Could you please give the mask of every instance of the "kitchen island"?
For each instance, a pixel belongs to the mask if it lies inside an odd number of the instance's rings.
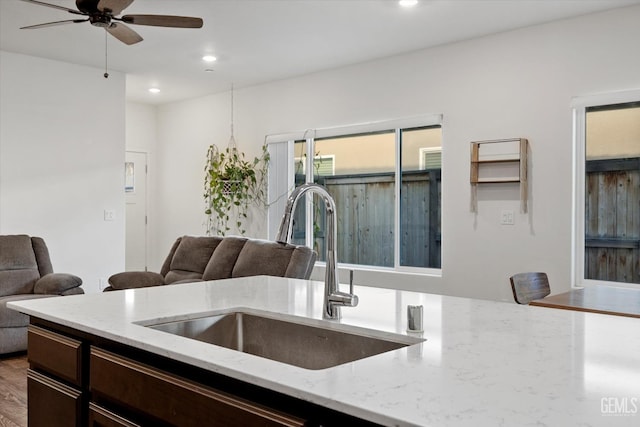
[[[314,370],[301,368],[149,328],[143,325],[164,321],[183,320],[240,308],[302,317],[321,324],[324,285],[319,282],[261,276],[9,303],[10,307],[30,315],[36,331],[59,333],[80,345],[85,342],[149,361],[148,355],[157,356],[162,369],[169,372],[174,361],[191,382],[198,375],[203,386],[210,386],[207,375],[229,380],[234,390],[243,389],[236,384],[274,392],[274,402],[282,399],[327,409],[328,420],[339,420],[339,414],[383,425],[458,426],[511,426],[534,425],[563,426],[637,426],[640,422],[640,328],[639,319],[386,289],[355,286],[360,302],[356,308],[343,308],[339,326],[372,329],[383,333],[407,335],[406,305],[424,305],[424,342],[326,369]],[[77,400],[85,407],[101,394],[98,386]],[[93,368],[85,366],[78,371],[80,388],[85,387]],[[135,419],[135,408],[125,407],[124,412]],[[77,350],[80,358],[88,359],[88,350]],[[106,354],[98,348],[96,361]],[[80,416],[86,417],[86,409],[79,409]],[[292,418],[301,417],[294,409]]]

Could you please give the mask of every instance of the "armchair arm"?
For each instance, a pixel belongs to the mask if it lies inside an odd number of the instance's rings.
[[[130,272],[124,272],[113,275],[109,277],[108,282],[113,290],[117,290],[126,289],[148,287],[161,285],[165,284],[164,278],[161,274],[153,272],[134,271]]]
[[[79,277],[71,274],[59,273],[49,273],[40,278],[35,284],[34,289],[34,294],[58,295],[74,293],[69,291],[82,285],[82,279]]]

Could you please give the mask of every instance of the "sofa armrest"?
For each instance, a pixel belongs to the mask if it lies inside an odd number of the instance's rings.
[[[82,285],[82,279],[75,275],[62,273],[49,273],[37,280],[34,287],[34,294],[53,295],[58,295],[74,293],[69,291]]]
[[[132,271],[130,272],[124,272],[113,275],[109,277],[108,282],[112,290],[117,290],[147,287],[156,286],[165,284],[164,278],[161,274],[153,272]]]

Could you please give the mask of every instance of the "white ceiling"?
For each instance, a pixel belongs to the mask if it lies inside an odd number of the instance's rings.
[[[203,29],[177,29],[130,25],[145,39],[138,44],[127,46],[108,36],[108,69],[127,73],[127,98],[132,101],[160,104],[229,90],[232,82],[238,88],[339,67],[513,29],[634,4],[640,4],[640,0],[423,0],[413,9],[403,9],[393,0],[136,0],[123,14],[165,14],[203,17]],[[78,17],[64,11],[31,4],[18,0],[0,0],[0,49],[104,69],[105,57],[105,31],[85,23],[50,27],[33,30],[19,30],[23,26]],[[75,9],[75,0],[45,0],[51,3]],[[213,65],[207,65],[200,59],[207,52],[219,58]],[[154,95],[147,92],[150,86],[160,87],[161,93]],[[205,68],[213,68],[214,72],[205,72]]]

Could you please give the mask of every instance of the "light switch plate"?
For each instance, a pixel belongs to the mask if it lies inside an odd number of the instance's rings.
[[[513,210],[504,210],[501,212],[501,216],[500,221],[501,225],[514,225],[514,215],[515,215]]]

